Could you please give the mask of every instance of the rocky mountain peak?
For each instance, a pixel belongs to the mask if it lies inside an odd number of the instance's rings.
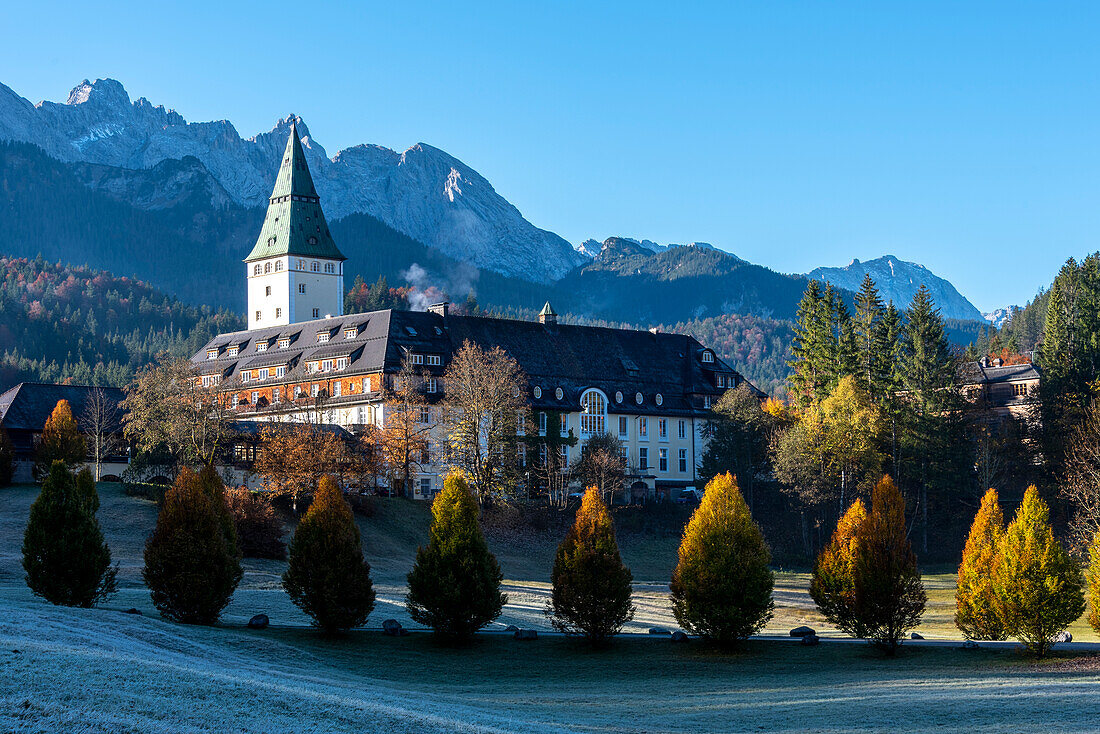
[[[86,79],[71,90],[65,104],[70,105],[79,105],[91,102],[113,107],[130,106],[130,97],[121,83],[112,79],[97,79],[94,83]]]

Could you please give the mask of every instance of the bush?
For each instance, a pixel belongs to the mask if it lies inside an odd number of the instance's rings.
[[[455,472],[446,478],[443,491],[435,497],[432,507],[433,518],[428,546],[418,548],[415,564],[408,576],[407,608],[413,620],[431,627],[437,634],[464,639],[499,617],[508,597],[500,591],[502,574],[496,559],[489,550],[478,521],[478,508],[462,473]]]
[[[680,625],[691,632],[722,643],[732,643],[745,638],[762,628],[771,617],[774,606],[772,596],[774,578],[769,566],[770,553],[758,526],[753,520],[734,477],[727,473],[711,480],[706,487],[701,501],[687,524],[679,550],[679,559],[670,584],[673,612]]]
[[[825,618],[840,629],[859,637],[865,636],[854,615],[854,596],[853,563],[857,548],[857,535],[867,516],[866,507],[858,497],[840,519],[829,544],[822,551],[816,560],[810,584],[810,594]]]
[[[283,560],[287,557],[287,548],[283,538],[285,531],[284,524],[269,499],[263,495],[243,488],[227,491],[227,504],[233,517],[237,536],[238,548],[243,557]]]
[[[1006,530],[999,546],[998,559],[992,577],[999,610],[1007,634],[1023,643],[1028,652],[1041,657],[1050,649],[1052,638],[1078,619],[1085,610],[1084,577],[1080,567],[1053,536],[1047,504],[1041,499],[1035,486],[1027,489],[1015,517]]]
[[[969,640],[1003,640],[1005,636],[1004,625],[998,611],[992,579],[992,573],[996,563],[999,543],[1004,534],[1003,516],[999,505],[997,491],[991,488],[986,492],[973,522],[963,553],[957,576],[955,624]]]
[[[604,642],[619,632],[625,623],[633,618],[635,608],[631,602],[631,573],[622,562],[610,514],[598,488],[593,486],[586,491],[573,526],[557,549],[552,572],[552,593],[547,612],[554,628],[568,634],[582,633],[593,643]]]
[[[53,463],[38,496],[32,505],[22,548],[26,583],[33,593],[55,604],[68,606],[91,607],[116,590],[117,567],[112,567],[110,552],[94,514],[98,504],[94,483],[90,483],[90,497],[83,471],[79,482],[61,461]]]
[[[854,594],[853,615],[863,636],[886,650],[888,654],[894,654],[906,632],[919,624],[927,599],[914,554],[908,539],[904,513],[904,500],[891,478],[885,475],[873,488],[871,512],[856,534],[857,551],[853,559],[852,574]]]
[[[11,483],[14,472],[15,453],[13,444],[11,443],[10,438],[1,424],[0,426],[0,487],[8,486]]]
[[[224,486],[214,470],[207,466],[198,475],[186,468],[182,469],[172,487],[168,490],[153,533],[145,546],[143,578],[150,591],[154,605],[169,619],[191,624],[214,624],[229,601],[242,575],[234,525],[225,500]]]
[[[87,458],[86,446],[72,413],[68,400],[59,400],[45,424],[36,450],[35,477],[41,477],[51,471],[53,462],[60,461],[70,468],[83,461]]]
[[[329,633],[362,626],[374,606],[375,597],[370,576],[370,568],[363,558],[359,531],[351,509],[333,479],[327,476],[322,478],[309,509],[296,528],[290,547],[289,567],[282,577],[284,586],[294,604],[312,618],[314,623]]]

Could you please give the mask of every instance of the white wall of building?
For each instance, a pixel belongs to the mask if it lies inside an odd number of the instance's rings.
[[[296,323],[329,316],[343,316],[343,262],[316,258],[302,258],[286,256],[245,263],[248,301],[248,329],[252,329]],[[332,265],[333,273],[324,272],[327,265]],[[257,265],[261,273],[256,274]]]

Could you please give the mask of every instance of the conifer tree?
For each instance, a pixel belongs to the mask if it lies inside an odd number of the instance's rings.
[[[283,576],[283,584],[292,601],[320,627],[330,633],[362,626],[374,606],[375,596],[370,576],[370,568],[363,557],[360,534],[351,509],[332,477],[326,476],[321,479],[309,509],[296,528],[290,547],[288,568]]]
[[[830,394],[844,377],[858,374],[859,368],[858,347],[854,324],[850,313],[839,291],[830,284],[826,286],[826,300],[828,304],[829,322],[829,354],[830,358],[828,375],[827,390]]]
[[[857,348],[858,378],[864,389],[874,400],[878,401],[889,388],[887,372],[890,368],[890,355],[888,347],[884,305],[871,276],[866,273],[856,298],[856,310],[854,320],[854,331]]]
[[[14,448],[7,433],[0,423],[0,487],[8,486],[12,480],[14,472],[14,465],[15,457]]]
[[[67,400],[61,399],[55,406],[44,426],[39,445],[36,450],[36,461],[35,470],[36,476],[42,476],[51,470],[53,461],[62,461],[69,469],[86,459],[86,448],[84,439],[78,428]]]
[[[723,644],[730,644],[746,638],[761,629],[772,616],[774,605],[772,597],[774,578],[770,567],[770,553],[759,527],[753,519],[733,476],[727,472],[712,479],[685,530],[679,550],[679,559],[670,586],[673,611],[678,623],[689,631]]]
[[[199,475],[186,468],[181,470],[174,484],[167,492],[154,530],[145,547],[143,578],[150,591],[154,604],[166,618],[189,624],[214,624],[230,600],[242,574],[233,521],[226,505],[223,486],[214,469],[208,466]]]
[[[999,544],[1004,533],[1004,523],[996,490],[990,488],[984,496],[971,528],[963,553],[957,576],[955,624],[970,640],[1003,640],[1005,636],[1004,626],[999,613],[992,578],[993,570],[996,564]]]
[[[829,304],[817,280],[811,279],[798,307],[791,350],[793,358],[788,364],[793,370],[789,378],[793,393],[799,406],[804,407],[825,398],[829,376],[830,346],[829,321]]]
[[[619,632],[625,623],[633,618],[635,608],[631,601],[632,574],[622,562],[616,540],[611,516],[598,488],[593,485],[585,492],[573,526],[557,549],[552,572],[552,593],[547,613],[554,628],[568,634],[582,634],[594,643],[603,643]]]
[[[1053,536],[1047,504],[1041,499],[1035,486],[1030,486],[1026,491],[1015,517],[1006,530],[999,547],[998,559],[993,574],[993,583],[1001,618],[1008,636],[1018,639],[1030,653],[1041,657],[1050,649],[1052,638],[1078,619],[1085,610],[1083,571]]]
[[[857,498],[840,519],[829,543],[822,551],[816,560],[810,584],[810,594],[823,616],[838,628],[858,637],[864,637],[863,630],[859,625],[854,613],[854,592],[853,564],[857,549],[857,536],[868,515],[863,500]]]
[[[1096,632],[1100,632],[1100,531],[1097,531],[1089,546],[1089,567],[1086,575],[1088,587],[1087,592],[1090,611],[1088,622]]]
[[[111,555],[84,489],[77,489],[77,481],[61,461],[57,461],[51,467],[39,495],[31,506],[29,521],[25,530],[22,551],[26,581],[32,592],[56,605],[91,607],[116,590],[117,567],[111,566]],[[96,494],[93,483],[90,492]]]
[[[95,481],[89,468],[84,467],[76,474],[75,481],[76,496],[83,504],[86,510],[93,516],[98,512],[99,506],[99,499],[96,487]]]
[[[479,524],[477,503],[471,494],[463,474],[455,471],[446,478],[443,491],[435,497],[432,507],[433,520],[428,545],[418,548],[414,567],[408,575],[407,607],[412,620],[431,627],[438,635],[456,638],[466,638],[498,617],[508,597],[500,591],[502,576],[498,562],[489,549]]]
[[[857,551],[852,566],[854,596],[853,613],[863,636],[886,650],[888,654],[894,654],[906,632],[919,624],[927,599],[914,554],[908,539],[904,513],[904,500],[891,478],[885,475],[873,489],[871,512],[856,534]]]

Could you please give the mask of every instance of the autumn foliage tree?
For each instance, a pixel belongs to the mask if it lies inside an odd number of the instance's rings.
[[[733,476],[727,472],[712,479],[685,530],[679,550],[679,559],[670,584],[673,612],[680,625],[691,632],[724,644],[729,644],[748,637],[763,627],[772,616],[774,605],[772,598],[774,579],[770,567],[770,553],[759,527],[754,521]]]
[[[154,605],[168,619],[190,624],[214,624],[229,601],[242,576],[234,523],[226,503],[224,486],[212,467],[208,466],[197,474],[184,467],[167,493],[154,530],[145,547],[143,578],[150,591]]]
[[[1095,631],[1100,632],[1100,530],[1094,536],[1089,548],[1089,564],[1086,576],[1088,603],[1091,611],[1087,620]]]
[[[489,549],[478,522],[478,506],[462,473],[454,472],[446,478],[443,490],[435,497],[432,507],[433,518],[428,545],[418,548],[414,566],[408,577],[407,607],[412,620],[430,627],[439,635],[456,638],[465,638],[499,617],[508,597],[500,591],[502,575],[498,562]]]
[[[817,557],[810,584],[810,593],[815,603],[826,619],[840,629],[859,637],[863,637],[863,630],[859,625],[854,613],[854,589],[853,566],[858,549],[857,535],[867,517],[866,507],[862,500],[857,498],[840,519],[829,543]]]
[[[352,469],[353,458],[345,441],[336,432],[308,423],[281,423],[263,427],[260,432],[260,444],[254,469],[261,476],[264,490],[274,497],[286,497],[291,501],[292,509],[296,512],[300,500],[314,490],[323,477],[333,474],[342,474]]]
[[[36,452],[35,475],[41,477],[51,471],[53,462],[60,461],[71,469],[86,458],[86,447],[84,439],[73,416],[70,405],[67,400],[61,399],[56,405],[45,423]]]
[[[585,493],[573,526],[557,549],[552,572],[552,593],[547,612],[555,629],[570,634],[580,633],[596,644],[604,642],[620,631],[633,617],[635,609],[631,601],[632,574],[622,561],[616,540],[611,516],[598,488],[592,485]]]
[[[93,482],[89,491],[90,474],[84,470],[81,485],[62,461],[55,461],[44,481],[41,491],[31,507],[29,520],[25,530],[22,551],[26,582],[33,593],[54,604],[70,606],[91,607],[116,590],[117,567],[111,566],[111,554],[95,516],[98,503]]]
[[[1026,491],[1014,519],[1009,525],[999,546],[998,560],[993,573],[993,585],[1006,634],[1023,643],[1028,652],[1040,657],[1046,654],[1053,643],[1052,638],[1078,619],[1085,610],[1083,571],[1055,538],[1049,520],[1049,509],[1032,485]]]
[[[993,583],[993,571],[997,563],[998,547],[1004,534],[1004,522],[996,490],[991,488],[986,492],[971,527],[957,575],[955,625],[971,640],[1003,640],[1005,636],[1004,626],[998,610],[997,601]]]
[[[295,605],[312,618],[315,625],[330,633],[362,626],[374,606],[375,596],[370,576],[370,568],[363,557],[360,534],[351,509],[333,478],[325,476],[321,480],[309,509],[296,528],[290,547],[289,565],[283,576],[283,585]]]

